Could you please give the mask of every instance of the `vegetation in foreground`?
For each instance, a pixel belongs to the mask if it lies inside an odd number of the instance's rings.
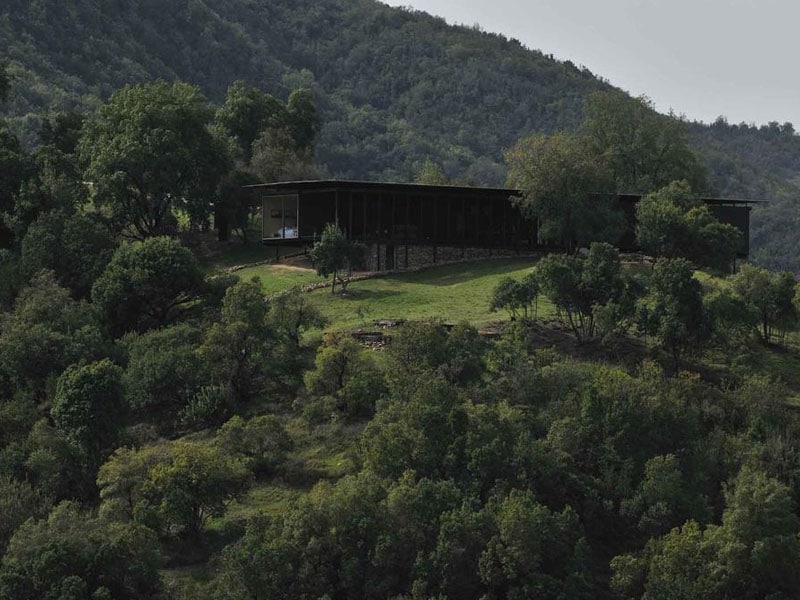
[[[585,252],[545,256],[533,268],[514,259],[458,265],[352,285],[345,294],[265,293],[260,282],[202,269],[191,247],[207,225],[211,207],[246,239],[249,210],[239,184],[256,169],[307,169],[316,126],[309,95],[298,92],[284,104],[237,83],[223,106],[213,111],[190,85],[158,83],[124,89],[86,124],[63,116],[42,131],[43,146],[30,155],[3,129],[0,282],[0,599],[303,598],[794,598],[799,592],[800,419],[796,411],[798,354],[790,342],[798,325],[798,288],[793,276],[746,265],[727,277],[736,237],[704,214],[689,183],[671,182],[653,191],[641,206],[639,242],[660,256],[650,268],[625,269],[614,246],[587,238]],[[516,165],[525,176],[523,203],[564,241],[582,204],[581,195],[556,196],[551,180],[522,143]],[[361,346],[346,330],[325,326],[325,309],[345,327],[348,318],[364,319],[368,290],[409,319],[381,353]],[[481,336],[475,327],[494,309],[515,318],[497,337]],[[438,312],[469,321],[415,320],[426,296]],[[556,157],[575,148],[557,137],[538,141]],[[341,269],[315,252],[321,272]],[[718,275],[697,274],[700,265],[719,268]],[[209,180],[185,174],[206,167]],[[664,245],[665,231],[681,243]],[[610,154],[606,167],[621,170]]]

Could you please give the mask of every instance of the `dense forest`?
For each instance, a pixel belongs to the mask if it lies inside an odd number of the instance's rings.
[[[42,118],[60,111],[93,109],[123,84],[161,78],[196,83],[211,100],[221,101],[230,82],[240,79],[284,100],[294,88],[312,89],[323,120],[315,157],[321,173],[333,177],[408,182],[429,158],[441,166],[449,178],[477,184],[503,185],[506,173],[502,152],[526,135],[575,129],[581,123],[586,95],[611,86],[589,71],[522,46],[519,42],[472,28],[451,26],[426,14],[386,6],[372,0],[274,1],[236,0],[102,3],[94,1],[10,0],[0,7],[0,40],[14,75],[11,98],[5,109],[13,131],[29,146],[34,144]],[[790,124],[736,125],[721,119],[710,125],[687,123],[693,146],[708,170],[709,194],[771,201],[754,212],[753,255],[762,265],[800,270],[796,203],[800,142]]]
[[[786,600],[800,596],[800,351],[800,289],[793,274],[741,262],[733,273],[741,232],[712,218],[701,194],[772,193],[777,200],[762,212],[788,229],[796,138],[792,126],[694,125],[653,112],[647,100],[628,97],[579,69],[524,49],[512,41],[369,2],[289,5],[121,3],[111,18],[90,2],[42,2],[15,3],[0,22],[9,57],[0,72],[0,102],[10,117],[0,120],[0,600],[479,599]],[[246,242],[250,199],[240,191],[245,182],[323,174],[511,183],[523,191],[517,206],[561,252],[527,257],[519,277],[499,277],[485,308],[497,316],[490,331],[439,319],[404,322],[377,346],[362,343],[322,309],[353,310],[347,299],[365,292],[347,278],[365,250],[332,224],[310,252],[317,272],[346,284],[313,293],[286,285],[270,295],[260,279],[241,278],[221,266],[258,253]],[[635,236],[646,257],[623,257],[607,240],[618,239],[623,220],[612,200],[620,189],[641,192]],[[430,52],[431,64],[402,79],[411,54],[374,79],[389,63],[368,49],[370,40],[390,52]],[[473,263],[452,265],[449,277],[464,283],[447,302],[475,302]],[[529,90],[527,109],[492,87],[468,101],[478,87],[502,80]],[[210,230],[211,217],[226,219],[241,240],[219,244]],[[782,249],[772,262],[797,258],[790,235],[769,246],[763,239],[756,252]],[[490,47],[508,59],[502,79],[488,58]],[[420,36],[423,44],[388,43],[383,35]],[[475,80],[445,67],[467,64]],[[762,218],[757,237],[777,227]],[[498,138],[481,137],[486,122]]]

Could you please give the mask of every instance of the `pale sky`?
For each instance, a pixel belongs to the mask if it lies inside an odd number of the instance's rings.
[[[516,38],[528,47],[589,68],[592,72],[634,95],[647,94],[663,113],[671,109],[690,118],[711,123],[722,114],[732,123],[791,122],[800,129],[800,2],[792,0],[384,0],[386,4],[410,7],[443,17],[449,22],[470,25],[478,24],[485,30]]]

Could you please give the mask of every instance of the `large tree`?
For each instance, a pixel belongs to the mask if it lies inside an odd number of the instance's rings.
[[[107,359],[85,365],[72,365],[59,377],[51,413],[56,426],[80,452],[88,469],[97,469],[114,448],[125,420],[127,408],[123,393],[122,370]]]
[[[207,128],[213,113],[196,87],[183,83],[157,82],[128,86],[115,93],[85,125],[79,146],[79,153],[86,166],[85,178],[92,184],[95,202],[108,208],[118,227],[133,237],[140,239],[173,231],[176,225],[176,210],[183,210],[194,224],[201,222],[209,215],[221,177],[228,171],[229,163],[226,145]]]
[[[37,520],[29,519],[14,534],[0,566],[0,599],[8,600],[28,598],[77,599],[97,599],[140,600],[161,598],[164,590],[159,572],[162,561],[158,549],[158,542],[153,532],[139,525],[110,523],[85,513],[74,503],[66,502],[56,506],[47,519]]]
[[[243,159],[246,163],[250,158],[251,146],[260,133],[266,129],[277,129],[285,127],[288,121],[288,114],[287,107],[280,101],[271,95],[253,87],[246,86],[244,82],[240,80],[232,83],[228,88],[225,101],[221,107],[216,111],[215,120],[236,142],[243,154]]]
[[[166,237],[158,237],[139,242],[126,243],[118,248],[104,271],[94,284],[91,294],[93,301],[103,314],[110,331],[116,336],[132,331],[141,331],[166,325],[174,321],[198,300],[199,294],[202,290],[203,276],[192,253],[176,240]]]
[[[743,242],[741,232],[732,225],[719,222],[711,213],[709,209],[692,190],[688,181],[675,181],[647,195],[637,204],[635,231],[638,245],[647,253],[671,258],[684,257],[699,265],[713,267],[724,271],[729,270]]]
[[[623,228],[622,216],[614,208],[610,194],[614,192],[613,181],[602,160],[593,152],[585,139],[577,135],[560,132],[551,136],[535,135],[522,140],[506,153],[506,160],[509,166],[508,186],[522,190],[522,197],[518,203],[525,217],[538,220],[540,236],[546,241],[556,243],[570,251],[578,244],[587,244],[593,241],[616,241]]]
[[[586,105],[584,129],[592,146],[600,154],[611,169],[618,190],[631,193],[646,193],[662,187],[672,181],[684,179],[690,182],[693,189],[700,191],[706,186],[704,170],[688,145],[685,124],[671,114],[667,116],[658,114],[652,102],[646,97],[632,98],[620,92],[612,91],[598,91],[589,95]]]

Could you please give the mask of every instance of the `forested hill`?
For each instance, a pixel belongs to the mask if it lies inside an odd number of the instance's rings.
[[[212,100],[221,100],[229,83],[239,78],[279,96],[300,85],[314,85],[324,125],[318,144],[318,161],[332,176],[407,180],[427,156],[443,164],[448,174],[488,183],[503,182],[502,152],[525,133],[575,127],[580,122],[583,98],[588,91],[604,87],[592,74],[528,50],[515,41],[469,29],[448,26],[443,20],[386,6],[371,0],[251,0],[8,0],[0,24],[0,44],[7,49],[17,80],[8,109],[12,115],[36,122],[33,114],[91,104],[124,84],[156,78],[179,78],[199,85]]]
[[[511,40],[471,28],[454,26],[423,13],[391,8],[372,0],[6,0],[0,8],[0,43],[16,77],[6,109],[14,131],[30,144],[34,141],[42,113],[92,107],[122,85],[157,78],[178,78],[199,85],[211,100],[220,101],[230,83],[238,78],[280,97],[297,87],[313,87],[323,121],[315,159],[329,177],[409,181],[428,157],[443,166],[446,176],[482,184],[502,184],[506,176],[501,152],[529,133],[573,129],[582,121],[583,100],[589,92],[610,87],[602,80],[568,62],[562,63]],[[756,257],[770,266],[800,270],[800,236],[783,234],[794,229],[798,187],[793,182],[800,172],[800,138],[786,126],[742,127],[720,121],[712,125],[690,124],[690,138],[709,169],[711,193],[775,201],[755,214],[753,242]]]

